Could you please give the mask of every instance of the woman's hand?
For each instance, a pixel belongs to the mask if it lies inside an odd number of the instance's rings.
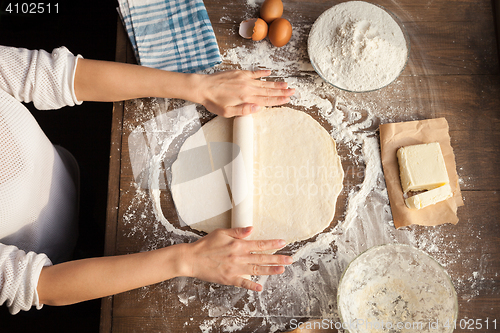
[[[252,241],[242,239],[249,236],[252,231],[252,227],[247,228],[219,229],[214,231],[194,243],[184,244],[183,259],[186,271],[182,274],[210,282],[241,287],[255,291],[262,291],[262,285],[241,277],[245,275],[272,275],[284,273],[284,265],[292,264],[292,258],[284,255],[254,254],[256,252],[279,249],[286,245],[284,240],[268,240]]]
[[[120,63],[83,59],[78,59],[74,82],[76,98],[80,101],[118,101],[146,97],[175,98],[183,99],[204,105],[210,112],[227,117],[250,114],[259,111],[262,107],[280,105],[289,102],[290,96],[294,94],[295,89],[287,89],[287,83],[258,80],[260,78],[270,75],[271,71],[267,70],[251,71],[234,70],[207,75],[170,72],[141,66]]]
[[[196,90],[194,92],[194,101],[203,105],[211,112],[226,117],[231,117],[241,115],[245,115],[257,112],[264,106],[272,106],[285,104],[290,101],[290,96],[294,94],[295,89],[287,89],[287,83],[258,80],[263,77],[270,75],[271,70],[246,71],[238,70],[234,70],[207,75],[199,75],[197,78]]]
[[[281,240],[249,241],[243,239],[251,234],[251,228],[219,229],[200,239],[196,243],[174,245],[152,251],[125,255],[94,258],[65,262],[57,265],[45,267],[41,271],[37,287],[40,304],[57,305],[65,305],[115,294],[181,276],[190,276],[211,282],[242,287],[256,291],[261,291],[263,286],[242,277],[244,275],[270,275],[283,273],[284,266],[292,263],[291,257],[281,255],[253,254],[254,252],[278,249],[284,246],[285,242]]]

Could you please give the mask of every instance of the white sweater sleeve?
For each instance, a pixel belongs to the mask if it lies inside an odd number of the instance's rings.
[[[14,246],[5,245],[0,243],[0,305],[5,303],[13,315],[22,310],[28,311],[33,306],[40,310],[42,306],[39,302],[37,290],[38,280],[43,267],[52,265],[50,259],[44,254],[37,254],[33,252],[26,253]]]
[[[74,78],[77,61],[82,56],[75,56],[64,47],[57,48],[50,54],[44,50],[34,51],[25,49],[2,46],[0,46],[0,88],[22,102],[33,102],[35,107],[43,110],[60,108],[64,106],[70,106],[83,103],[78,101],[74,92]]]

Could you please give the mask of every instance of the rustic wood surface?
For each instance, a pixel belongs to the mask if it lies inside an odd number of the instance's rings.
[[[418,107],[410,118],[405,114],[395,116],[394,121],[446,117],[449,123],[451,136],[465,205],[457,211],[460,221],[456,226],[444,225],[439,227],[445,236],[442,241],[455,241],[463,253],[468,253],[467,260],[480,262],[483,278],[469,284],[466,280],[462,292],[476,295],[467,299],[459,297],[459,319],[497,320],[497,331],[500,327],[500,229],[497,224],[500,214],[500,69],[495,30],[492,1],[455,0],[415,1],[409,0],[375,1],[396,14],[405,26],[411,41],[410,59],[396,86],[390,85],[382,91],[355,95],[361,100],[376,100],[380,109],[406,106],[411,101],[418,101]],[[127,101],[115,104],[113,118],[105,255],[113,255],[139,252],[154,247],[170,246],[167,232],[158,229],[158,224],[142,223],[139,232],[129,220],[129,206],[137,195],[128,154],[128,136],[132,129],[155,116],[154,112],[145,112],[139,117],[134,113],[155,101],[146,99],[138,101]],[[101,332],[179,332],[196,331],[206,317],[200,306],[180,307],[177,295],[168,281],[103,299],[101,317]],[[222,53],[229,49],[251,43],[238,37],[236,31],[240,22],[248,17],[257,16],[258,9],[248,6],[246,1],[204,0]],[[321,13],[338,1],[315,1],[286,0],[283,16],[289,19],[293,26],[301,31],[297,46],[306,51],[307,37],[310,27]],[[119,26],[117,40],[117,62],[134,62],[134,55],[123,29]],[[345,184],[361,183],[362,165],[345,165]],[[174,205],[167,192],[162,195],[163,212],[170,221],[177,222]],[[265,332],[269,329],[260,318],[252,318],[244,331]],[[446,268],[451,275],[464,272],[463,256],[461,260],[452,260]],[[340,196],[334,222],[344,215],[348,192],[343,191]],[[145,198],[137,214],[146,214],[143,220],[154,219],[149,198]],[[407,100],[391,100],[398,88],[408,91]],[[224,331],[217,320],[212,332]],[[299,70],[291,70],[288,76],[302,76]],[[489,329],[476,329],[472,331],[488,332],[496,330],[490,325]],[[236,68],[236,64],[223,63],[223,68]],[[347,154],[347,147],[339,147],[339,154]],[[419,232],[428,232],[424,227],[414,227]],[[456,332],[471,332],[458,327]],[[307,51],[303,53],[303,61],[307,61]],[[325,128],[329,126],[316,117]],[[188,280],[194,286],[200,282]],[[376,130],[378,124],[374,124],[372,130]],[[303,321],[309,318],[295,318]],[[283,317],[284,322],[291,319]]]

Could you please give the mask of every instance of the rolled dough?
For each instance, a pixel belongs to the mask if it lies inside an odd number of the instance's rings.
[[[258,240],[280,238],[285,239],[287,244],[310,238],[327,228],[333,220],[337,198],[341,190],[344,174],[334,141],[325,129],[307,113],[283,107],[264,110],[254,115],[254,199],[253,220],[254,230],[248,239]],[[224,147],[220,142],[233,142],[232,119],[217,117],[204,125],[197,133],[185,140],[179,154],[198,145],[194,142],[203,133],[211,155],[212,174],[219,169],[228,171],[227,164],[232,155],[228,150],[226,156],[229,160],[222,162],[218,157],[216,161],[214,149]],[[216,198],[227,198],[229,186],[216,185],[205,202],[197,196],[190,195],[183,191],[177,190],[179,186],[171,188],[174,201],[181,220],[185,214],[205,216],[205,210],[214,206],[210,201]],[[228,209],[217,215],[194,224],[190,224],[191,228],[209,233],[218,228],[231,228],[231,213]],[[186,173],[193,168],[188,159],[177,159],[172,166],[172,184],[179,184],[179,179],[191,179]]]

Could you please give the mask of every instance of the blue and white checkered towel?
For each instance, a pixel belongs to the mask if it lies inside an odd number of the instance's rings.
[[[206,69],[222,62],[213,28],[202,0],[119,0],[119,10],[138,60],[141,65],[171,71],[191,73]]]

